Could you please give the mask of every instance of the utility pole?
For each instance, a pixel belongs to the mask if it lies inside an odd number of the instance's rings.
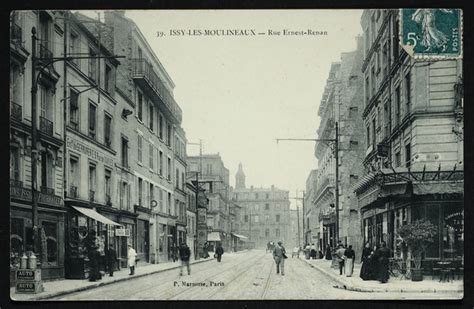
[[[36,73],[36,43],[37,45],[36,29],[34,26],[32,29],[32,78],[31,99],[32,103],[31,107],[32,121],[31,120],[32,128],[32,142],[31,149],[32,171],[32,214],[33,236],[33,253],[39,254],[39,241],[38,224],[39,226],[38,217],[38,206],[37,191],[38,187],[37,180],[37,157],[38,153],[37,146],[37,91],[38,87],[36,81],[37,78]]]
[[[335,158],[335,165],[336,163],[335,172],[335,211],[336,217],[335,230],[336,228],[335,234],[335,238],[336,244],[339,239],[339,144],[338,146],[339,140],[339,132],[338,123],[336,120],[335,125],[335,139],[317,139],[295,138],[276,138],[277,143],[280,141],[301,141],[324,142],[331,142],[334,146],[333,154]],[[303,216],[303,233],[305,228],[304,223],[304,213]],[[303,213],[304,211],[304,203],[303,205]]]

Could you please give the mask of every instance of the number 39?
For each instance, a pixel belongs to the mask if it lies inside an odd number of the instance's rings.
[[[417,40],[416,35],[414,32],[410,32],[410,34],[409,32],[407,36],[408,40],[409,41],[414,41],[412,42],[414,43],[409,45],[413,45],[414,48],[417,44]],[[407,42],[409,43],[411,42]]]

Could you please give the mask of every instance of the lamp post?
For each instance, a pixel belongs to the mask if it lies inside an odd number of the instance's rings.
[[[336,244],[339,239],[339,144],[339,133],[338,122],[335,122],[335,138],[331,139],[315,139],[293,138],[276,138],[277,143],[280,141],[301,141],[324,142],[328,142],[333,144],[334,148],[333,152],[335,160],[335,208],[336,218],[335,227],[336,231],[335,232]],[[303,222],[304,224],[304,217]],[[303,228],[304,231],[304,225]]]

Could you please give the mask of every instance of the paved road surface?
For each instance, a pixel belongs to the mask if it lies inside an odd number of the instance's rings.
[[[359,299],[422,298],[438,297],[443,296],[425,293],[415,294],[367,293],[343,290],[334,288],[335,282],[320,272],[311,268],[301,260],[289,257],[285,262],[285,276],[277,275],[275,264],[270,253],[266,253],[262,250],[253,250],[253,251],[236,254],[224,254],[222,262],[213,261],[192,265],[191,276],[185,275],[180,278],[178,270],[171,270],[90,290],[62,296],[54,299],[59,300],[204,300],[237,299],[247,300],[252,299]]]

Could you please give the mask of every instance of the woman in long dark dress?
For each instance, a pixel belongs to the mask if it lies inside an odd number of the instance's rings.
[[[371,248],[369,243],[367,242],[363,250],[361,259],[362,261],[362,265],[360,273],[360,277],[364,280],[373,280],[375,276],[374,275],[374,270],[372,258],[371,256],[373,252]]]

